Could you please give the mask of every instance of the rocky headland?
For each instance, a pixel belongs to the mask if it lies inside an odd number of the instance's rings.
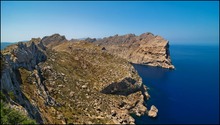
[[[146,101],[150,97],[147,91],[147,87],[142,82],[141,78],[130,62],[173,69],[174,67],[171,63],[168,47],[168,42],[162,38],[148,33],[137,37],[133,35],[117,36],[106,38],[99,40],[94,39],[76,40],[69,41],[63,36],[56,34],[42,38],[34,38],[27,42],[21,42],[9,46],[1,52],[1,92],[7,99],[3,102],[16,107],[20,107],[15,109],[35,120],[37,123],[54,124],[79,123],[92,124],[134,124],[135,121],[131,114],[139,116],[146,114],[151,117],[155,117],[158,111],[156,107],[152,106],[150,110],[147,109]]]
[[[128,34],[120,36],[118,35],[112,36],[97,40],[90,39],[86,39],[86,40],[91,41],[98,45],[99,46],[104,47],[107,51],[111,53],[127,60],[130,62],[137,64],[141,64],[145,65],[154,66],[171,69],[175,68],[172,64],[170,57],[169,46],[169,41],[166,40],[160,36],[156,36],[151,33],[144,33],[139,36],[137,36],[134,34]]]

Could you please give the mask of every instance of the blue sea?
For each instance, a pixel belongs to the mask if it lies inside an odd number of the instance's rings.
[[[1,50],[2,50],[8,46],[15,43],[16,42],[1,42]]]
[[[197,124],[219,124],[219,46],[209,45],[204,46],[188,45],[171,45],[170,48],[171,58],[176,70],[170,70],[159,68],[140,65],[134,65],[139,74],[142,78],[145,85],[149,86],[149,93],[151,96],[150,100],[147,101],[147,106],[149,110],[151,105],[155,105],[159,109],[158,117],[154,118],[150,118],[146,116],[139,117],[135,117],[136,120],[136,124]]]

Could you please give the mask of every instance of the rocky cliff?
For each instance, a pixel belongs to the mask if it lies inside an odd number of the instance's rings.
[[[110,53],[101,47],[89,42],[82,41],[74,42],[69,42],[65,37],[55,33],[54,35],[45,37],[43,39],[37,38],[33,39],[26,43],[20,43],[12,45],[1,51],[1,92],[8,98],[8,102],[12,105],[17,105],[27,112],[28,116],[37,121],[37,123],[63,124],[68,123],[106,123],[129,124],[133,124],[134,120],[130,114],[135,114],[139,116],[147,114],[147,108],[143,101],[149,99],[149,96],[147,92],[147,87],[143,85],[142,80],[132,65],[125,59]]]
[[[33,105],[24,93],[21,87],[23,75],[20,71],[20,69],[32,70],[37,69],[37,64],[46,60],[46,55],[37,46],[33,41],[28,47],[27,44],[25,44],[20,42],[20,43],[11,46],[7,49],[2,52],[1,53],[1,92],[6,95],[6,96],[11,104],[17,105],[23,107],[26,111],[30,117],[38,121],[38,123],[43,123],[43,118],[42,120],[41,114],[37,106]],[[37,77],[36,78],[39,82],[37,83],[40,83],[40,79],[41,78]],[[44,87],[41,83],[40,85],[43,89]]]
[[[112,36],[98,40],[92,40],[92,42],[102,47],[107,51],[111,53],[127,60],[133,63],[160,67],[165,68],[174,69],[174,67],[171,62],[169,50],[169,42],[163,38],[159,36],[155,36],[151,33],[144,33],[139,36],[133,35],[135,34],[130,34],[119,36],[118,35]],[[88,39],[89,42],[92,39]]]

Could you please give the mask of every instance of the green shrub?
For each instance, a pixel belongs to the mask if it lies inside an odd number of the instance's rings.
[[[1,119],[0,124],[36,124],[36,122],[28,117],[20,113],[20,112],[8,107],[7,107],[5,103],[1,102],[0,105],[1,114],[1,118],[0,119]]]
[[[1,90],[0,93],[0,100],[4,101],[5,102],[6,101],[6,97],[5,96],[2,92]]]
[[[11,91],[8,93],[10,98],[11,98],[14,102],[16,98],[13,92]]]

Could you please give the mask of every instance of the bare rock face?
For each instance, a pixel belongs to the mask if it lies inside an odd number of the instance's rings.
[[[45,53],[42,52],[33,41],[30,46],[25,45],[27,44],[22,43],[18,43],[17,48],[15,49],[13,49],[11,56],[11,60],[13,61],[13,65],[17,68],[22,67],[28,68],[26,69],[30,70],[32,69],[35,68],[35,64],[36,65],[40,62],[45,61],[47,57],[46,57]]]
[[[117,55],[122,58],[126,59],[130,62],[138,64],[161,67],[165,68],[174,69],[174,67],[171,62],[169,50],[169,42],[161,37],[159,36],[155,36],[151,33],[145,33],[138,36],[133,35],[135,34],[129,34],[121,36],[117,35],[95,41],[94,43],[100,46],[105,47],[106,50],[111,53]]]
[[[62,36],[59,34],[54,34],[50,36],[47,36],[43,37],[41,41],[44,45],[48,47],[52,47],[57,45],[63,42],[67,41],[68,40],[64,37],[66,36]]]
[[[28,84],[24,84],[28,86],[28,89],[31,85],[35,85],[36,89],[31,91],[36,91],[42,99],[42,101],[45,105],[56,106],[57,106],[57,104],[54,99],[50,96],[45,85],[43,81],[44,80],[41,74],[41,70],[38,66],[38,64],[43,62],[47,60],[47,57],[45,51],[45,47],[40,40],[41,39],[33,39],[26,43],[20,42],[17,44],[15,44],[5,50],[1,56],[2,56],[1,60],[3,64],[3,66],[1,70],[1,90],[4,94],[8,95],[8,93],[12,93],[10,94],[13,95],[13,99],[10,99],[10,103],[13,103],[12,107],[22,107],[21,109],[27,110],[26,111],[28,115],[28,116],[37,121],[37,123],[43,123],[43,118],[38,106],[29,98],[27,98],[34,95],[29,95],[26,93],[25,95],[23,88],[20,86],[23,85],[25,80]]]
[[[22,78],[24,74],[20,72],[20,68],[24,68],[31,71],[31,70],[35,69],[35,66],[39,63],[46,60],[46,55],[39,49],[35,43],[31,42],[26,44],[22,43],[18,43],[18,44],[13,46],[11,51],[10,49],[10,54],[5,52],[2,58],[4,59],[0,60],[4,62],[3,66],[1,70],[1,90],[4,94],[8,95],[8,93],[12,93],[10,94],[13,95],[13,99],[10,99],[10,103],[14,104],[19,106],[13,106],[16,107],[22,106],[27,112],[29,116],[30,117],[34,119],[39,123],[43,123],[43,120],[39,110],[37,106],[32,104],[30,100],[26,97],[22,90],[20,86],[22,83]],[[29,44],[28,46],[26,45]]]
[[[148,112],[148,116],[152,117],[156,117],[158,112],[158,110],[153,104]]]

